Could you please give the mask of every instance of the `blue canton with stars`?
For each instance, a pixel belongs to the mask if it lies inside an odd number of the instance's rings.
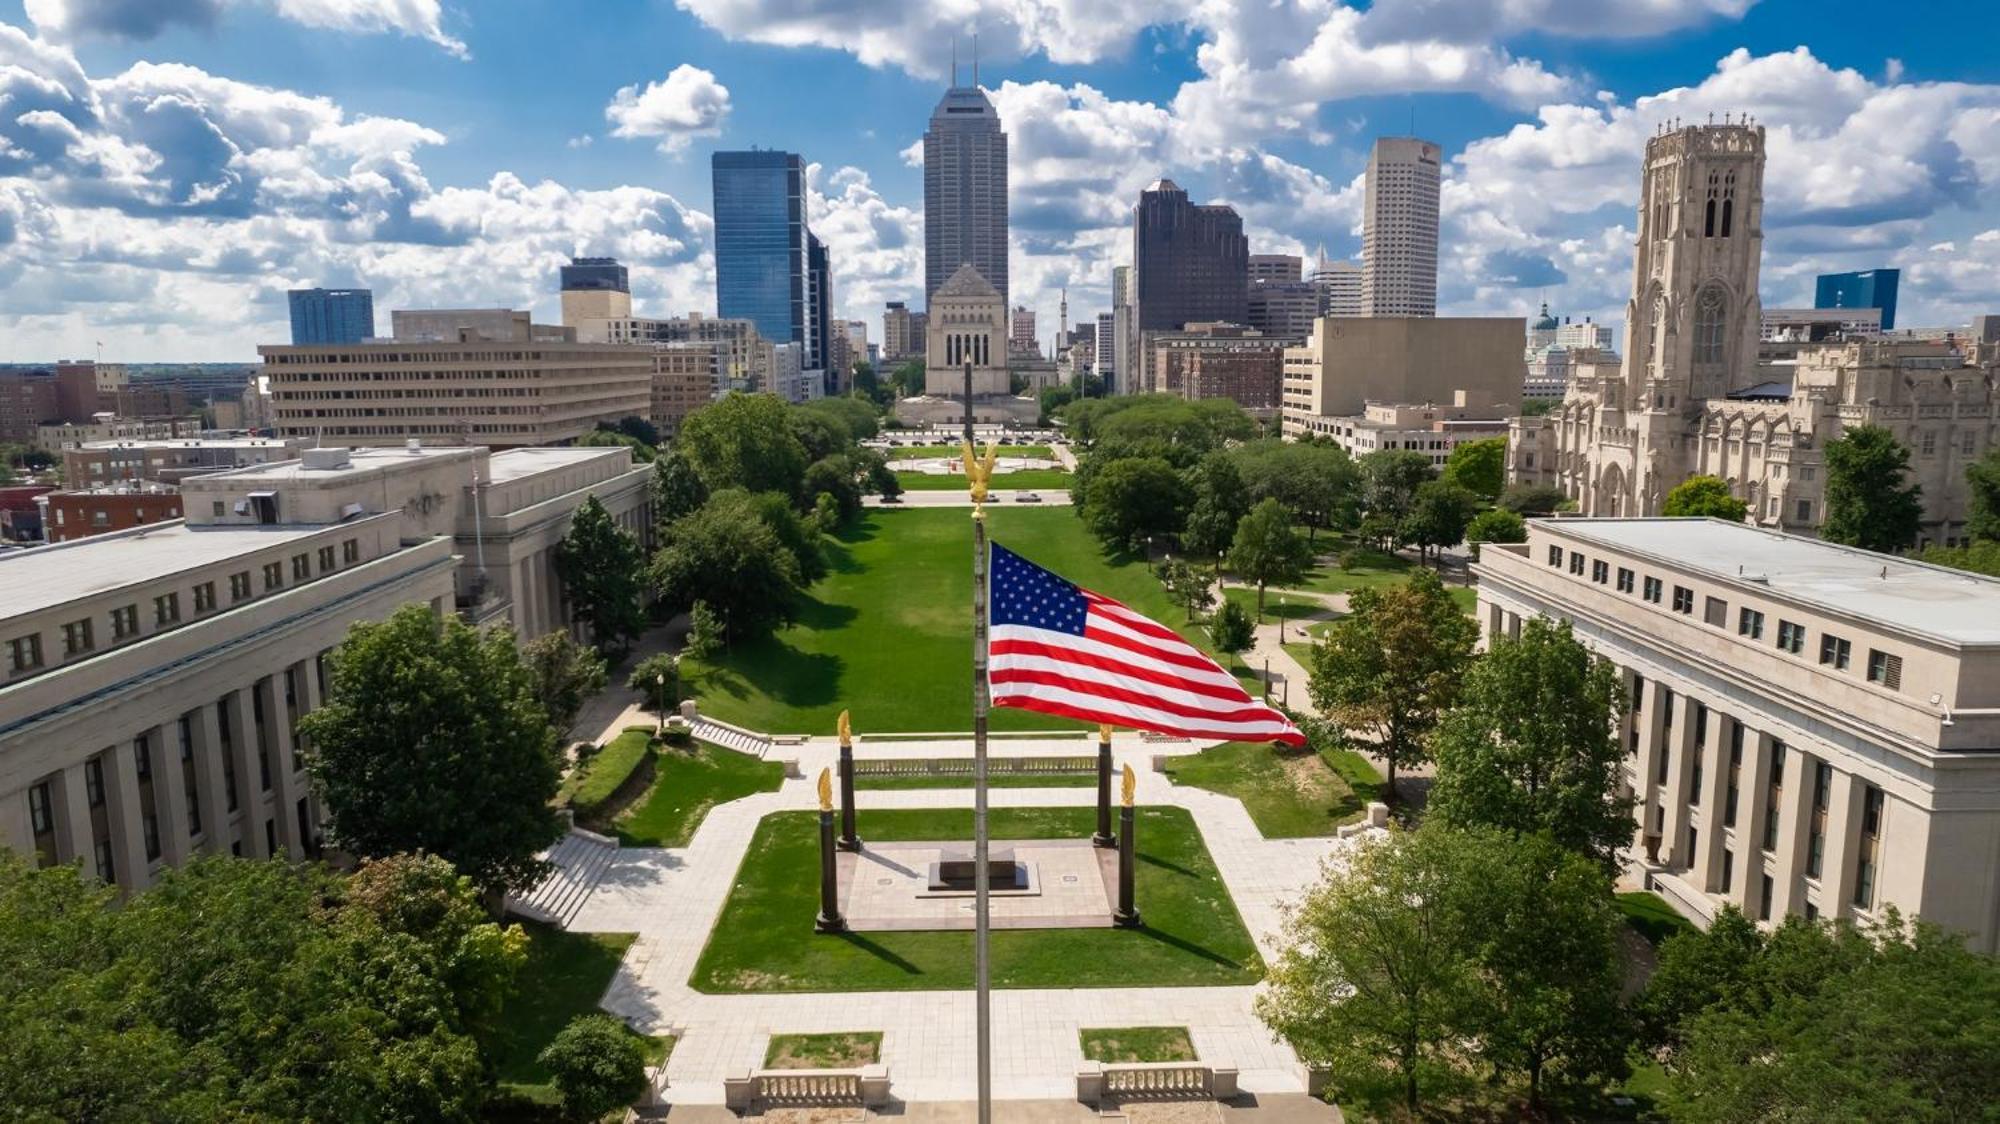
[[[1016,625],[1061,631],[1080,636],[1084,634],[1088,608],[1086,598],[1074,584],[998,545],[991,546],[990,598],[990,626]]]

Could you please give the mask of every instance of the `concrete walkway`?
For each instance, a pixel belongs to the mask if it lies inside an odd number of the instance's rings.
[[[801,774],[774,793],[757,794],[713,809],[685,849],[621,849],[571,928],[638,934],[602,1004],[644,1031],[679,1036],[668,1067],[669,1099],[676,1104],[720,1104],[725,1076],[759,1066],[771,1034],[878,1029],[898,1100],[965,1101],[973,1097],[973,995],[967,990],[705,996],[687,984],[759,821],[771,812],[815,808],[814,779],[838,754],[832,738],[815,738],[801,745],[773,749],[772,756],[797,756]],[[1304,1077],[1290,1049],[1274,1039],[1252,1013],[1252,987],[997,990],[993,1006],[995,1095],[1005,1100],[1069,1099],[1081,1055],[1076,1032],[1087,1025],[1187,1025],[1200,1058],[1240,1069],[1242,1087],[1252,1095],[1301,1094]],[[1339,862],[1353,842],[1328,838],[1265,840],[1237,799],[1174,785],[1150,768],[1155,754],[1196,751],[1194,742],[1163,746],[1123,733],[1114,739],[1114,761],[1134,765],[1140,803],[1184,807],[1191,813],[1246,926],[1266,958],[1275,956],[1281,906],[1318,879],[1323,861]],[[970,789],[866,791],[859,796],[864,820],[869,809],[971,806]],[[1090,788],[991,789],[993,806],[1089,806],[1095,797]],[[970,756],[970,741],[943,737],[934,740],[863,744],[863,755]],[[996,753],[1057,750],[1071,755],[1093,746],[1091,740],[1025,739],[1022,745],[995,742]]]

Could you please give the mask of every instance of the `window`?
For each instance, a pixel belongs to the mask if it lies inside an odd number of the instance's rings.
[[[9,641],[9,674],[17,674],[39,668],[43,661],[39,634],[16,638]]]
[[[1795,655],[1802,651],[1805,635],[1805,627],[1781,619],[1779,623],[1777,642],[1777,648]]]
[[[1870,650],[1868,658],[1867,677],[1869,682],[1878,684],[1892,690],[1899,690],[1902,662],[1901,657],[1876,650]]]
[[[1592,580],[1599,584],[1606,584],[1609,579],[1609,564],[1602,560],[1594,560],[1592,564]]]
[[[333,570],[336,565],[335,559],[336,555],[334,546],[329,544],[318,549],[318,563],[320,571],[324,573]]]
[[[1727,781],[1723,814],[1724,827],[1733,827],[1736,822],[1744,738],[1743,726],[1732,719],[1730,723],[1731,730]]]
[[[1873,908],[1876,871],[1885,795],[1879,788],[1870,785],[1864,787],[1856,883],[1852,901],[1855,906],[1865,909]]]
[[[291,565],[293,580],[302,581],[311,579],[311,559],[308,553],[300,553],[292,557]]]
[[[1760,888],[1758,914],[1758,920],[1768,922],[1771,916],[1774,887],[1773,881],[1769,874],[1760,875]]]
[[[283,567],[281,562],[272,562],[263,565],[263,584],[266,591],[281,588],[283,580]]]
[[[359,545],[357,539],[347,539],[341,545],[342,558],[343,564],[352,565],[359,561]]]
[[[94,647],[91,621],[87,619],[67,623],[63,626],[65,657],[71,657],[91,651]]]
[[[157,816],[149,813],[142,817],[142,834],[147,861],[160,859],[161,853]]]
[[[137,635],[139,630],[136,605],[130,605],[113,609],[110,615],[114,640],[124,640]]]
[[[1635,674],[1632,682],[1631,705],[1631,712],[1636,716],[1642,712],[1645,689],[1645,681],[1643,677]]]
[[[178,593],[168,593],[154,598],[156,624],[163,626],[178,621],[180,615]]]
[[[94,848],[96,873],[101,882],[108,884],[114,881],[115,871],[111,843],[107,840],[98,840]]]
[[[1807,876],[1817,878],[1822,874],[1832,774],[1831,765],[1821,761],[1815,768],[1812,801],[1812,815],[1807,862]]]
[[[105,801],[102,757],[92,757],[85,762],[84,775],[87,804],[92,808],[101,807]]]
[[[1661,580],[1650,576],[1644,579],[1643,596],[1646,601],[1657,604],[1662,600],[1663,584]]]
[[[1694,606],[1694,592],[1687,587],[1675,586],[1673,590],[1672,609],[1676,612],[1684,614],[1691,614]]]
[[[1629,594],[1633,592],[1635,572],[1628,568],[1620,567],[1617,572],[1616,585],[1618,592]]]
[[[1584,573],[1586,558],[1579,552],[1572,552],[1569,559],[1569,572],[1576,575],[1580,575]]]
[[[1796,504],[1796,521],[1800,523],[1810,523],[1812,519],[1812,501],[1804,499],[1799,499]]]
[[[51,793],[47,782],[41,782],[28,789],[28,800],[32,833],[37,836],[49,834],[54,830]]]
[[[212,611],[216,606],[215,587],[214,582],[204,582],[195,586],[193,592],[194,608],[197,613]]]
[[[1935,456],[1937,447],[1937,435],[1935,430],[1924,430],[1921,435],[1921,456]]]
[[[1733,852],[1726,848],[1722,854],[1722,862],[1720,892],[1726,894],[1731,891],[1733,883]]]
[[[1831,665],[1838,670],[1845,670],[1850,664],[1851,646],[1850,641],[1828,634],[1823,634],[1819,655],[1819,664],[1824,665]]]
[[[1718,628],[1727,628],[1727,604],[1725,600],[1711,596],[1706,598],[1704,604],[1704,617],[1705,623]]]
[[[218,500],[212,502],[212,516],[219,519],[225,517],[225,506],[224,501]]]
[[[150,742],[147,737],[142,736],[134,740],[134,748],[135,771],[139,780],[144,781],[150,780],[152,775],[152,762]]]
[[[1564,552],[1560,546],[1554,545],[1548,546],[1548,564],[1552,566],[1561,566],[1563,562]]]
[[[1695,312],[1693,362],[1702,365],[1718,364],[1723,361],[1727,319],[1725,307],[1726,296],[1720,287],[1710,286],[1702,291],[1697,300]]]
[[[251,579],[248,571],[231,574],[229,579],[232,604],[247,599],[251,596]]]
[[[1975,430],[1968,429],[1961,432],[1960,449],[1961,454],[1969,456],[1975,452],[1977,434]]]
[[[1746,608],[1739,610],[1738,634],[1754,640],[1761,638],[1764,625],[1764,616],[1761,612]]]
[[[1777,843],[1787,749],[1782,741],[1773,741],[1771,749],[1770,772],[1766,796],[1766,805],[1762,846],[1765,851],[1774,851]]]

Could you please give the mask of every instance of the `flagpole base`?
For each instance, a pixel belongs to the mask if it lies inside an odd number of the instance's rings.
[[[823,913],[816,915],[814,928],[816,932],[824,934],[844,933],[848,931],[848,927],[844,917],[837,915],[830,916]]]
[[[1093,834],[1091,841],[1094,847],[1110,849],[1118,847],[1118,840],[1115,835],[1099,834]]]
[[[837,850],[857,853],[863,850],[863,841],[857,837],[853,838],[841,838],[836,840],[836,846]]]
[[[1143,923],[1139,913],[1136,909],[1129,912],[1123,911],[1114,911],[1113,918],[1114,926],[1121,928],[1141,928]]]

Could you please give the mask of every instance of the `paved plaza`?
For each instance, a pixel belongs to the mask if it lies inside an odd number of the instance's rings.
[[[931,866],[944,860],[971,857],[970,841],[947,841],[864,843],[863,852],[837,855],[841,911],[853,931],[971,930],[975,927],[973,891],[932,889]],[[1079,928],[1110,927],[1115,901],[1116,871],[1113,850],[1095,847],[1088,839],[1043,839],[1015,841],[991,840],[992,855],[1013,857],[1025,874],[1025,887],[994,889],[989,907],[993,929]]]
[[[643,1031],[679,1037],[668,1066],[668,1101],[686,1105],[721,1104],[724,1077],[760,1066],[771,1034],[874,1030],[883,1032],[882,1054],[899,1101],[966,1101],[974,1095],[974,996],[969,990],[708,995],[687,983],[761,818],[772,813],[816,808],[815,778],[838,757],[833,738],[771,748],[770,757],[796,758],[799,769],[777,792],[759,794],[714,808],[685,849],[620,849],[570,924],[570,929],[638,934],[602,1004]],[[1272,1037],[1252,1012],[1254,987],[1145,987],[1137,988],[1004,989],[993,992],[993,1075],[997,1099],[1071,1099],[1081,1054],[1077,1033],[1084,1026],[1185,1025],[1202,1061],[1240,1070],[1242,1089],[1253,1095],[1302,1094],[1305,1078],[1292,1050]],[[1191,814],[1250,933],[1267,960],[1275,956],[1281,907],[1318,878],[1322,863],[1353,844],[1333,838],[1263,839],[1238,800],[1199,789],[1173,786],[1151,767],[1155,755],[1196,752],[1200,743],[1150,741],[1123,733],[1114,740],[1114,760],[1136,771],[1138,804],[1182,807]],[[860,834],[866,841],[869,810],[970,807],[970,788],[860,792]],[[1094,788],[997,788],[988,795],[994,807],[1091,806]],[[857,756],[933,757],[971,754],[969,738],[942,737],[857,745]],[[1072,756],[1095,748],[1088,739],[1048,737],[994,739],[994,754]]]

